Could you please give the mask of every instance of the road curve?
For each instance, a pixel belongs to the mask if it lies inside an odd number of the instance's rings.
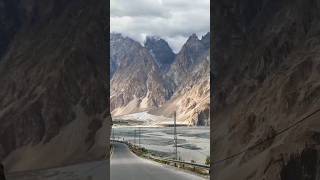
[[[127,145],[120,143],[113,143],[114,147],[114,151],[111,158],[111,168],[110,170],[111,180],[203,180],[203,178],[177,170],[175,168],[159,164],[139,157],[134,154],[128,149]]]

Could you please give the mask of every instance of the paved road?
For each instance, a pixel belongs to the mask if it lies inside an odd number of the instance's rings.
[[[180,171],[175,168],[164,165],[159,164],[148,160],[143,159],[138,157],[130,151],[126,145],[121,143],[114,143],[114,151],[111,158],[111,180],[203,180],[203,178],[190,174]]]
[[[36,171],[32,171],[16,173],[7,175],[7,180],[107,180],[107,174],[106,170],[107,166],[107,161],[94,161],[96,162],[91,162],[80,164],[64,167],[44,170]]]

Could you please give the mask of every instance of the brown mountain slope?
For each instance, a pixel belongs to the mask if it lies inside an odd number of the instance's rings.
[[[196,60],[199,61],[189,72],[183,81],[175,91],[171,99],[164,104],[160,107],[155,109],[150,110],[149,113],[156,115],[163,116],[172,117],[173,113],[176,112],[178,121],[183,122],[190,125],[209,125],[209,119],[210,85],[210,61],[209,50],[205,53]]]
[[[147,49],[135,41],[131,39],[118,34],[111,33],[111,40],[110,42],[111,46],[110,50],[111,56],[110,62],[115,69],[110,71],[113,72],[110,82],[111,95],[110,99],[111,103],[110,106],[112,114],[115,115],[126,114],[138,111],[142,111],[151,107],[157,107],[165,102],[170,96],[170,90],[166,88],[164,79],[163,79],[159,68],[155,61]]]
[[[281,180],[304,179],[314,179],[319,178],[319,171],[314,167],[319,167],[319,156],[320,114],[318,113],[305,121],[277,136],[275,135],[320,107],[320,35],[320,6],[319,1],[312,0],[308,1],[267,0],[257,1],[214,0],[212,15],[214,26],[214,40],[213,63],[215,103],[213,107],[212,120],[211,142],[212,148],[211,153],[215,162],[212,166],[212,175],[215,180],[251,179]],[[253,146],[258,143],[258,145],[226,161],[218,161]]]
[[[209,76],[210,66],[209,52],[210,32],[199,39],[196,34],[191,35],[183,46],[179,53],[175,56],[166,41],[158,37],[148,37],[144,47],[134,40],[116,33],[111,33],[110,49],[111,55],[110,61],[111,81],[111,105],[112,115],[119,116],[136,112],[148,110],[151,114],[171,117],[174,111],[178,113],[177,120],[192,125],[204,125],[208,124],[209,108],[209,96],[210,88],[209,84],[210,80]]]
[[[102,135],[101,127],[110,121],[105,121],[108,110],[107,93],[104,85],[107,81],[107,49],[105,41],[106,15],[106,2],[98,0],[90,1],[72,1],[65,2],[54,0],[43,2],[39,0],[26,1],[10,1],[1,0],[0,4],[4,4],[3,8],[10,8],[9,3],[15,3],[12,7],[17,8],[11,13],[16,13],[17,30],[10,40],[0,62],[0,159],[4,160],[7,170],[22,170],[54,166],[103,157],[106,145],[103,141],[99,142],[99,135]]]

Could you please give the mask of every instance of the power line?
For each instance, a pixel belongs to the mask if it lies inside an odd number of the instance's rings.
[[[306,116],[300,120],[285,128],[276,133],[272,136],[268,137],[262,141],[251,146],[242,151],[239,152],[225,158],[220,160],[218,160],[212,163],[212,165],[218,164],[223,162],[234,158],[241,155],[249,150],[253,149],[266,142],[273,139],[287,131],[296,126],[299,124],[300,124],[312,116],[319,112],[320,112],[320,108],[310,114]]]

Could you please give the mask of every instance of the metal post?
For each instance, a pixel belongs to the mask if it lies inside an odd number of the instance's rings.
[[[114,141],[115,139],[114,132],[114,128],[112,128],[112,137]]]
[[[134,131],[134,144],[136,144],[136,128]]]
[[[139,127],[139,147],[140,145],[141,133],[141,127]]]

